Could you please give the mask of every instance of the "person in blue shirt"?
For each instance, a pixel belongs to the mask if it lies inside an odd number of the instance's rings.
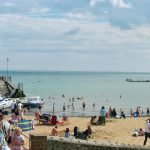
[[[106,111],[104,106],[103,105],[100,111],[100,114],[102,121],[105,126],[106,122]]]

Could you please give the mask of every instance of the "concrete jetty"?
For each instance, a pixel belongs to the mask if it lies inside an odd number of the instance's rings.
[[[16,98],[25,97],[25,95],[23,91],[19,85],[16,89],[15,85],[14,85],[12,80],[11,77],[9,77],[1,76],[0,79],[0,92],[3,96],[11,98]]]

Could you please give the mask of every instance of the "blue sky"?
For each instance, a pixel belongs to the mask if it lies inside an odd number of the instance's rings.
[[[0,69],[6,69],[6,59],[9,58],[9,69],[14,70],[76,70],[87,71],[85,70],[94,71],[143,71],[150,72],[150,8],[149,10],[150,0],[0,0]]]

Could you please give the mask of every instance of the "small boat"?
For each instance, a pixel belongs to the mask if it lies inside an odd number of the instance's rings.
[[[0,101],[0,106],[1,110],[3,108],[8,108],[12,105],[10,104],[14,101],[10,98],[5,98],[1,100]]]
[[[77,100],[83,99],[83,95],[82,97],[77,97]]]
[[[35,97],[30,97],[27,101],[27,102],[29,106],[29,107],[34,108],[39,107],[39,106],[44,104],[44,100],[39,96],[33,96]]]

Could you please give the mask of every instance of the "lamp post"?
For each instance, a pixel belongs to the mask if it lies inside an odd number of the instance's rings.
[[[9,59],[7,57],[7,81],[8,79],[8,67]]]

